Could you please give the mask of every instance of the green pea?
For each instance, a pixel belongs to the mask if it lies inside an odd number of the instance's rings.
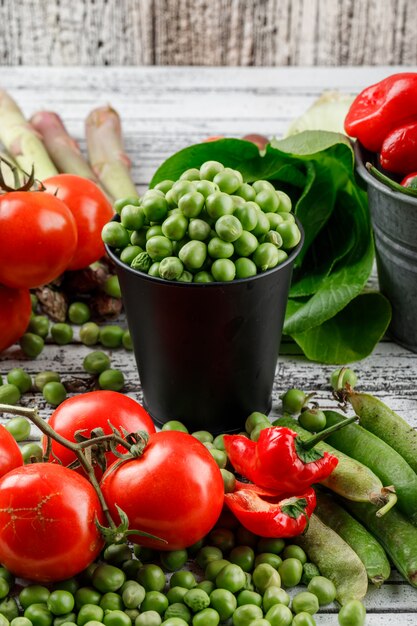
[[[99,388],[105,390],[120,391],[124,387],[125,381],[123,373],[119,370],[115,369],[107,369],[100,373],[98,380]]]
[[[106,611],[104,617],[103,622],[105,626],[131,626],[132,622],[130,617],[121,609]]]
[[[301,581],[302,583],[303,584],[307,586],[314,577],[319,576],[320,576],[320,572],[318,568],[315,564],[307,562],[307,563],[303,564],[303,573]]]
[[[204,241],[209,237],[211,230],[210,225],[202,219],[193,219],[189,221],[188,230],[188,235],[191,240],[195,240]]]
[[[271,230],[276,228],[278,224],[282,223],[284,221],[282,217],[277,213],[271,213],[269,212],[265,214],[268,219],[270,226]],[[280,235],[274,230],[272,230],[272,234],[273,233],[279,237],[278,242],[279,240],[278,246],[279,248],[282,244],[282,239]],[[267,233],[268,234],[264,236],[266,237],[269,234]]]
[[[280,566],[279,565],[278,571],[281,577],[282,582],[284,586],[289,588],[298,585],[301,580],[302,575],[303,571],[303,565],[298,559],[294,558],[289,558],[284,560]]]
[[[104,352],[100,351],[94,351],[85,356],[83,363],[83,367],[88,373],[93,374],[98,374],[110,368],[110,359]]]
[[[191,588],[184,596],[183,601],[195,614],[197,611],[201,611],[206,608],[210,605],[210,598],[208,594],[204,590],[196,588]]]
[[[255,236],[259,238],[266,234],[270,229],[270,224],[268,219],[265,213],[258,207],[257,210],[257,223],[255,227],[252,232]],[[257,205],[254,203],[256,207]]]
[[[137,245],[129,245],[121,251],[120,258],[121,261],[126,264],[130,265],[134,258],[143,251],[143,248]]]
[[[161,430],[174,430],[183,432],[187,433],[189,432],[186,426],[181,422],[177,420],[169,420],[162,426]]]
[[[101,232],[102,239],[105,244],[111,247],[118,248],[122,248],[126,247],[129,243],[129,234],[125,227],[121,224],[117,222],[110,222],[105,224]]]
[[[69,591],[73,596],[75,593],[78,589],[80,585],[75,577],[74,577],[54,583],[53,588],[55,590],[62,590]]]
[[[53,406],[57,406],[63,402],[66,398],[67,394],[66,390],[64,386],[61,382],[49,382],[44,385],[42,391],[43,397],[47,402]]]
[[[213,609],[217,611],[221,622],[225,621],[232,617],[233,614],[237,607],[237,601],[235,596],[229,591],[225,589],[214,589],[210,595],[210,605]]]
[[[254,253],[257,248],[259,244],[257,239],[254,234],[248,231],[242,231],[241,235],[234,242],[234,249],[236,253],[241,257],[247,257]]]
[[[127,350],[133,350],[133,343],[130,332],[129,330],[125,330],[123,333],[122,338],[122,343],[123,347]]]
[[[364,626],[366,617],[366,610],[362,602],[358,600],[351,600],[341,607],[338,616],[338,621],[340,626]]]
[[[293,214],[292,213],[282,212],[277,212],[277,215],[281,217],[284,222],[286,222],[295,223],[295,218]]]
[[[33,626],[31,621],[28,618],[24,617],[16,617],[16,618],[11,619],[10,626]],[[4,617],[2,614],[1,615]]]
[[[61,379],[59,373],[52,371],[44,371],[37,374],[34,379],[34,385],[37,390],[42,391],[42,390],[46,383],[51,382],[60,382]]]
[[[177,571],[183,567],[186,563],[188,559],[188,554],[186,549],[181,549],[172,551],[161,552],[160,559],[162,564],[165,569],[171,572]]]
[[[306,612],[313,615],[318,611],[319,607],[319,602],[317,596],[309,591],[297,593],[293,598],[292,603],[292,609],[294,613]]]
[[[13,596],[9,596],[0,602],[0,614],[4,616],[10,622],[19,616],[19,608],[17,604],[16,600]]]
[[[224,568],[220,570],[216,577],[216,583],[217,587],[226,589],[231,592],[235,593],[244,587],[246,583],[246,578],[245,573],[242,568],[237,565],[233,564],[227,564]]]
[[[148,611],[141,613],[136,617],[135,621],[134,626],[160,626],[162,623],[162,619],[160,615],[155,611]]]
[[[213,179],[213,182],[219,187],[220,191],[228,194],[232,194],[238,189],[242,182],[241,178],[236,171],[232,170],[228,168],[226,168],[221,171],[217,173]]]
[[[194,615],[192,619],[192,626],[218,626],[220,619],[219,614],[212,608],[206,608]]]
[[[347,382],[351,387],[355,387],[357,383],[357,376],[355,372],[349,368],[342,368],[336,370],[332,372],[330,379],[330,383],[333,389],[343,389]]]
[[[80,340],[84,345],[90,346],[94,345],[98,342],[100,330],[99,326],[93,322],[87,322],[81,326],[79,334]]]
[[[327,605],[334,601],[336,596],[336,590],[335,586],[333,582],[327,578],[320,576],[314,576],[310,581],[307,588],[309,592],[313,593],[318,599],[319,605],[322,606]]]
[[[165,586],[165,575],[162,569],[158,566],[154,564],[149,563],[142,566],[139,571],[137,577],[140,584],[144,587],[146,591],[157,591],[162,592]]]
[[[106,562],[115,565],[120,564],[127,560],[132,558],[132,552],[127,544],[110,544],[106,546],[103,555],[103,557]]]
[[[181,198],[185,195],[196,192],[196,185],[193,181],[183,180],[178,180],[173,186],[169,193],[172,194],[172,199],[175,205],[175,206],[179,206],[179,202]]]
[[[47,606],[49,610],[55,615],[62,615],[70,613],[73,609],[75,604],[74,596],[70,592],[63,590],[54,590],[49,594],[47,601]]]
[[[283,242],[282,244],[283,248],[288,249],[294,248],[300,242],[301,238],[301,233],[296,223],[286,222],[277,225],[276,230],[281,235]]]
[[[224,553],[230,551],[235,545],[235,539],[233,531],[228,528],[215,527],[209,534],[207,539],[209,544],[218,548]]]
[[[32,380],[28,373],[21,368],[14,368],[8,372],[7,377],[7,383],[17,386],[22,395],[23,394],[30,390],[32,385]]]
[[[213,546],[208,546],[208,545],[201,548],[197,554],[196,559],[197,564],[203,569],[207,568],[208,563],[212,561],[216,561],[222,559],[223,554],[221,550],[217,547]]]
[[[207,161],[200,166],[200,178],[206,180],[213,181],[214,177],[220,172],[224,169],[224,165],[217,161]]]
[[[291,610],[286,605],[282,604],[275,604],[266,612],[265,619],[273,626],[290,626],[293,622],[293,616]]]
[[[149,255],[153,261],[160,261],[164,258],[168,256],[172,256],[173,249],[171,240],[166,237],[162,235],[157,235],[152,237],[147,241],[146,246],[146,251]]]
[[[261,608],[254,604],[243,604],[245,605],[238,606],[233,615],[232,620],[234,626],[251,626],[254,620],[259,619],[263,617],[263,613]]]
[[[279,199],[274,189],[263,189],[258,192],[255,198],[255,201],[261,209],[263,211],[266,213],[274,213],[278,210],[279,204]]]
[[[120,214],[121,220],[121,224],[128,230],[140,230],[145,222],[145,214],[141,207],[132,205],[125,205],[122,209]]]
[[[19,388],[13,384],[4,384],[0,386],[0,403],[2,404],[15,405],[19,402],[21,395]]]
[[[206,199],[206,211],[210,217],[216,220],[222,216],[231,215],[234,211],[234,204],[232,198],[228,194],[220,192],[216,192],[209,195]]]
[[[159,270],[160,262],[155,262],[149,267],[148,274],[148,275],[159,278]]]
[[[97,590],[90,587],[81,587],[77,589],[74,595],[76,609],[79,610],[82,606],[87,605],[99,605],[102,595]]]
[[[44,341],[42,337],[33,333],[26,333],[19,339],[19,344],[22,350],[25,355],[31,358],[36,358],[42,351],[44,347]]]
[[[131,268],[143,272],[149,272],[152,265],[152,260],[150,256],[147,252],[141,252],[135,257],[131,263]]]
[[[186,217],[191,218],[197,217],[201,212],[204,206],[205,200],[205,196],[197,191],[193,191],[193,192],[185,194],[179,199],[178,206],[179,208]]]
[[[252,590],[245,589],[240,591],[237,597],[237,602],[238,606],[242,606],[248,604],[256,605],[257,606],[262,607],[262,598],[261,594],[257,592]]]
[[[226,467],[228,459],[227,455],[224,451],[220,450],[219,450],[214,447],[214,448],[210,450],[210,452],[216,462],[216,463],[220,469],[224,469]]]
[[[24,617],[30,620],[33,626],[52,626],[53,620],[53,615],[47,608],[46,604],[40,603],[34,603],[27,607],[24,611]]]
[[[215,281],[220,282],[227,282],[231,281],[235,278],[236,272],[235,264],[229,259],[216,259],[213,263],[211,267],[211,272],[213,277]]]
[[[53,626],[61,626],[64,624],[68,624],[68,623],[76,625],[77,616],[75,612],[72,612],[58,616],[55,616],[53,622]]]
[[[17,416],[12,418],[6,423],[4,425],[6,429],[14,438],[18,442],[27,440],[30,434],[31,428],[31,424],[26,418]],[[2,578],[0,575],[0,579]]]
[[[233,215],[223,215],[217,219],[215,223],[215,229],[218,236],[221,240],[231,243],[237,241],[242,234],[243,230],[242,225],[238,218]]]
[[[189,283],[193,282],[193,274],[190,272],[186,270],[184,270],[177,280],[179,282]]]
[[[77,617],[77,626],[83,626],[91,621],[103,622],[104,613],[103,609],[99,606],[94,604],[85,604],[81,606]]]
[[[214,237],[209,240],[208,246],[208,253],[210,257],[216,259],[229,258],[233,256],[234,252],[234,247],[232,243],[224,241],[218,237]]]
[[[127,197],[125,198],[121,198],[116,200],[113,206],[114,209],[116,213],[120,214],[124,206],[130,205],[130,204],[134,205],[139,206],[140,202],[140,201],[139,197]]]
[[[119,281],[117,275],[110,275],[105,281],[103,288],[104,292],[111,297],[121,299],[121,291]]]
[[[187,593],[188,589],[184,587],[176,586],[172,587],[170,587],[166,594],[167,598],[168,598],[169,604],[180,603],[182,603],[184,595]]]
[[[281,579],[280,575],[277,570],[268,563],[261,563],[257,565],[253,571],[252,576],[253,583],[258,591],[263,594],[269,586],[274,586],[281,587]]]
[[[152,590],[147,592],[143,601],[141,605],[141,611],[153,610],[157,611],[162,616],[168,607],[169,603],[167,598],[164,594],[156,590]]]
[[[224,484],[224,493],[231,493],[235,490],[236,486],[236,478],[233,472],[231,472],[223,468],[220,468]]]
[[[300,561],[304,565],[307,561],[307,556],[304,550],[300,546],[293,544],[288,544],[284,549],[282,553],[283,559],[294,558]]]
[[[234,193],[236,195],[243,198],[247,201],[252,201],[254,200],[256,196],[256,192],[251,185],[247,183],[242,183],[237,189]]]
[[[236,546],[230,551],[229,558],[231,562],[236,564],[240,566],[245,572],[250,572],[253,568],[255,560],[255,554],[253,549],[249,546]]]
[[[159,276],[166,280],[178,280],[183,273],[184,272],[184,268],[183,264],[179,258],[174,256],[166,257],[160,261],[159,270]]]
[[[145,197],[142,202],[141,207],[146,219],[150,222],[160,222],[164,220],[167,214],[169,206],[167,201],[163,194],[160,196],[155,194],[151,196]],[[174,190],[175,184],[173,188]]]
[[[256,249],[253,254],[252,258],[256,266],[262,271],[274,268],[278,263],[279,258],[278,251],[275,245],[271,243],[261,243]]]
[[[138,231],[133,231],[130,236],[130,244],[136,248],[140,248],[137,253],[138,254],[143,251],[146,245],[147,237],[147,233],[149,229],[149,226],[145,226]],[[134,257],[133,257],[130,262],[131,263]],[[133,250],[132,253],[133,255]]]
[[[226,567],[226,565],[230,564],[230,561],[220,558],[221,559],[209,561],[205,568],[205,578],[211,581],[215,581],[216,578],[219,572]]]
[[[255,427],[260,424],[265,425],[271,425],[267,415],[256,411],[251,413],[248,417],[245,422],[245,430],[249,435]]]
[[[307,395],[301,390],[294,388],[290,389],[280,396],[282,401],[282,407],[284,412],[294,414],[299,414],[301,411],[307,400]]]
[[[154,189],[162,191],[164,194],[171,189],[174,184],[174,181],[167,179],[163,181],[162,181],[156,185],[155,185]]]
[[[22,446],[20,449],[21,451],[24,463],[30,463],[34,461],[38,462],[42,460],[43,455],[43,451],[40,445],[32,442]]]
[[[125,587],[122,587],[122,599],[123,603],[126,608],[131,609],[139,607],[145,598],[146,592],[145,588],[141,585],[135,581],[129,581],[129,585]]]
[[[196,270],[201,269],[206,259],[207,253],[207,247],[205,243],[197,240],[192,240],[183,246],[179,252],[179,258],[188,270]]]
[[[259,424],[255,426],[251,432],[250,437],[251,441],[258,441],[261,431],[265,429],[270,427],[270,424]]]
[[[255,264],[254,264],[252,260],[245,257],[240,257],[235,260],[236,278],[241,279],[249,278],[255,276],[257,273],[257,268]]]
[[[206,271],[200,271],[200,272],[195,273],[193,282],[196,283],[209,283],[214,282],[214,279],[211,273]]]
[[[30,320],[28,327],[28,331],[40,336],[43,338],[46,338],[49,332],[49,321],[47,317],[43,315],[34,315]]]
[[[92,577],[92,585],[98,590],[103,593],[117,591],[123,584],[126,578],[125,574],[121,569],[111,565],[105,564],[100,564],[94,571]]]
[[[234,212],[234,216],[241,222],[242,228],[246,231],[253,231],[256,227],[258,220],[258,212],[255,204],[250,202],[245,202],[245,204],[236,208]]]
[[[214,438],[212,434],[208,431],[202,430],[198,430],[200,431],[194,431],[191,433],[193,437],[197,438],[197,439],[203,443],[208,442],[213,442]]]
[[[256,194],[263,190],[273,191],[275,192],[276,191],[274,187],[269,181],[263,180],[256,180],[252,185],[253,189],[255,190]]]
[[[279,199],[279,211],[282,212],[290,212],[292,208],[292,203],[290,198],[285,192],[278,190],[277,189],[276,193]]]
[[[71,326],[65,323],[57,323],[52,325],[51,330],[51,335],[54,342],[58,345],[67,345],[72,341],[73,337],[73,330]]]
[[[166,610],[164,614],[164,620],[166,620],[174,618],[178,618],[184,620],[188,624],[191,620],[192,614],[188,607],[182,602],[176,602],[174,603],[170,603],[170,606]]]
[[[267,563],[275,569],[279,570],[278,569],[282,562],[282,558],[278,555],[273,553],[261,552],[263,553],[258,553],[255,559],[255,566],[256,566],[262,563]]]
[[[179,241],[183,239],[187,233],[188,225],[188,219],[183,214],[179,213],[174,213],[166,218],[162,224],[162,234],[171,240]],[[201,196],[201,197],[204,203],[204,198]],[[180,200],[187,197],[186,195]]]
[[[101,344],[105,347],[110,348],[117,348],[121,346],[123,337],[124,331],[120,326],[116,325],[107,325],[100,328],[99,335],[99,340]]]
[[[9,593],[10,589],[10,586],[8,582],[5,578],[0,578],[0,600],[4,599]]]
[[[285,590],[280,587],[274,586],[269,586],[265,591],[262,598],[262,606],[265,612],[267,612],[273,606],[277,604],[282,604],[289,607],[291,599],[289,595]]]

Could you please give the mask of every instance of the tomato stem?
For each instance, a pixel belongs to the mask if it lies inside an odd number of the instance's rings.
[[[40,416],[37,408],[22,407],[0,404],[0,413],[4,412],[16,415],[24,416],[36,425],[42,433],[46,435],[49,439],[53,439],[68,449],[74,452],[80,464],[83,468],[96,492],[105,516],[109,525],[112,530],[116,530],[116,526],[110,514],[107,504],[95,475],[94,469],[91,463],[86,457],[84,450],[94,445],[100,440],[115,440],[129,448],[129,444],[116,434],[106,435],[78,443],[73,442],[67,439],[58,433]]]

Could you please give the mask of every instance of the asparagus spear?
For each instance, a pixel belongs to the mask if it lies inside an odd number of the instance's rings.
[[[42,139],[48,152],[58,169],[62,172],[74,174],[98,182],[97,178],[90,166],[82,154],[78,144],[68,133],[60,117],[56,113],[48,111],[41,111],[34,114],[30,121],[33,128],[38,132]]]
[[[34,165],[35,169],[35,175],[37,179],[42,180],[54,175],[58,173],[37,133],[26,120],[17,104],[9,95],[6,91],[0,90],[0,139],[3,143],[6,149],[16,161],[22,170],[29,173]]]
[[[117,112],[109,106],[97,108],[90,112],[86,120],[86,134],[88,154],[90,163],[101,184],[114,199],[119,198],[137,196],[138,194],[130,174],[131,163],[123,148],[120,117]]]

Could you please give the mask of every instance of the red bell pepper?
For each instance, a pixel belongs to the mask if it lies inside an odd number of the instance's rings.
[[[379,152],[385,138],[396,128],[412,120],[417,121],[417,73],[405,72],[392,75],[379,82],[364,89],[354,100],[345,119],[345,131],[349,136],[357,138],[364,147],[373,152]]]
[[[262,537],[289,538],[302,534],[306,528],[310,517],[316,507],[316,495],[314,489],[310,487],[300,495],[280,495],[273,491],[260,488],[256,485],[236,482],[236,490],[232,493],[225,494],[225,502],[235,516],[244,527],[253,533]]]
[[[380,152],[380,163],[383,168],[388,171],[402,174],[407,174],[417,169],[417,118],[414,122],[408,123],[395,128],[392,132],[387,135],[383,142]]]
[[[298,493],[302,492],[314,483],[320,482],[329,476],[338,463],[338,459],[334,456],[327,452],[321,453],[313,447],[333,431],[333,426],[304,441],[296,432],[288,428],[272,426],[261,430],[258,441],[253,441],[242,435],[224,435],[224,445],[230,461],[236,471],[258,486],[268,489],[272,489],[279,493]],[[356,420],[355,415],[336,426],[342,427]]]
[[[417,172],[416,172],[409,174],[401,181],[401,185],[404,187],[411,189],[415,189],[417,192]]]

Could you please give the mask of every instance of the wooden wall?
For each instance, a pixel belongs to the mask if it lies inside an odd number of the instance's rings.
[[[0,65],[262,65],[280,66],[285,65],[417,65],[417,0],[76,0],[0,0]]]

